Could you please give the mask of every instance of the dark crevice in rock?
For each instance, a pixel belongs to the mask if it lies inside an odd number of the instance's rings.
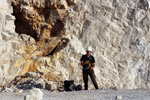
[[[148,10],[149,6],[148,1],[146,0],[139,0],[138,7],[141,9]]]
[[[51,52],[49,55],[53,55],[55,51],[58,46],[58,44]]]
[[[32,26],[29,25],[24,22],[16,17],[15,24],[16,27],[15,30],[18,34],[25,34],[29,35],[35,39],[37,39],[37,36],[36,31],[32,30],[31,26],[32,28]]]
[[[75,4],[72,0],[66,0],[69,6],[71,6]]]
[[[13,8],[13,14],[16,18],[15,23],[16,28],[15,26],[15,31],[19,34],[25,34],[29,35],[35,39],[37,39],[37,33],[34,29],[33,31],[32,24],[32,23],[28,21],[30,20],[27,20],[27,19],[23,17],[22,13],[19,11],[18,10],[18,6],[16,9],[13,5],[14,10]]]
[[[62,21],[58,20],[57,21],[53,27],[52,26],[51,33],[51,37],[61,36],[61,35],[65,32],[61,30],[64,30],[64,23]]]
[[[61,39],[63,40],[52,50],[50,54],[49,54],[46,56],[53,55],[55,53],[59,52],[60,50],[66,47],[68,42],[69,42],[69,40],[64,38],[65,39]]]

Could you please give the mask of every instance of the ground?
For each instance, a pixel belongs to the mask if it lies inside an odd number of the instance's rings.
[[[123,99],[121,100],[150,100],[150,90],[95,90],[83,91],[75,92],[77,91],[71,92],[51,92],[43,90],[42,91],[44,94],[43,100],[117,100],[115,99],[117,95],[122,96]],[[24,100],[24,96],[31,93],[28,92],[30,91],[23,91],[22,93],[8,92],[1,92],[0,95],[0,100]]]

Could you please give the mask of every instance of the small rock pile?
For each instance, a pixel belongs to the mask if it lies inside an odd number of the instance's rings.
[[[55,83],[44,78],[44,74],[41,72],[42,73],[38,72],[28,72],[23,76],[18,76],[8,85],[7,86],[3,86],[1,87],[1,91],[10,92],[16,92],[20,93],[20,91],[25,90],[36,88],[43,89],[50,91],[58,91],[63,90],[63,82],[55,82]],[[60,86],[61,87],[56,87],[56,86]]]
[[[12,84],[17,85],[15,86],[19,89],[27,90],[25,89],[32,89],[33,87],[38,88],[42,88],[40,89],[44,88],[44,83],[45,83],[40,74],[33,72],[28,72],[24,75],[26,76],[18,77],[17,76],[13,82],[12,80]]]

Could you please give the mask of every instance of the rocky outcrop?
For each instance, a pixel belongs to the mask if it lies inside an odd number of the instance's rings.
[[[90,45],[93,49],[93,54],[96,60],[95,74],[96,74],[98,82],[100,88],[117,88],[126,89],[149,88],[149,67],[150,63],[149,58],[150,45],[149,41],[150,32],[149,28],[150,18],[149,1],[145,0],[123,0],[125,1],[117,0],[48,0],[12,0],[3,1],[1,0],[0,3],[0,42],[0,81],[1,85],[9,84],[17,76],[28,74],[32,79],[35,75],[31,73],[25,74],[28,72],[41,73],[43,79],[49,81],[47,84],[52,85],[56,82],[62,82],[69,79],[75,80],[75,83],[82,84],[82,68],[80,65],[80,58],[82,54],[85,54],[85,48]],[[27,81],[25,78],[22,83]],[[93,88],[92,84],[89,88]]]
[[[78,37],[82,44],[87,43],[83,46],[85,47],[89,45],[91,45],[92,46],[94,50],[93,54],[96,58],[97,66],[95,69],[97,77],[100,86],[106,88],[111,88],[115,87],[120,88],[125,88],[129,89],[138,88],[149,88],[148,83],[149,85],[149,83],[146,77],[150,76],[149,75],[148,73],[149,67],[149,46],[150,48],[149,39],[149,32],[150,34],[149,25],[149,11],[147,3],[147,1],[138,0],[136,1],[131,0],[129,1],[121,1],[117,0],[113,1],[95,0],[92,1],[86,1],[85,4],[85,8],[86,10],[85,15],[83,18],[85,19],[82,25],[84,26],[80,29],[82,29],[79,33]]]
[[[24,75],[24,74],[29,71],[34,72],[44,71],[41,73],[44,73],[44,77],[50,80],[54,80],[61,79],[59,75],[55,75],[55,71],[54,73],[50,73],[52,69],[53,66],[47,64],[45,63],[52,63],[51,61],[51,57],[48,56],[50,56],[64,48],[68,42],[68,39],[64,37],[65,33],[65,22],[66,18],[68,15],[69,6],[72,6],[74,3],[71,1],[61,1],[57,2],[53,1],[54,2],[48,1],[46,0],[42,2],[40,1],[35,1],[15,0],[11,1],[12,0],[9,1],[1,2],[1,12],[2,16],[0,22],[1,20],[1,38],[0,40],[2,41],[0,46],[1,50],[0,56],[1,58],[1,85],[7,84],[16,76],[20,75]],[[45,66],[47,65],[47,69]]]
[[[50,55],[54,52],[53,50],[57,48],[59,47],[57,46],[61,46],[62,43],[66,43],[68,41],[66,40],[65,40],[63,36],[65,33],[65,27],[64,29],[66,17],[68,16],[68,12],[67,9],[69,8],[67,2],[62,0],[58,1],[49,1],[45,0],[41,1],[37,0],[38,1],[30,0],[32,1],[20,0],[13,0],[12,4],[13,8],[13,14],[16,18],[15,23],[16,27],[15,29],[17,33],[21,34],[25,34],[29,35],[35,39],[36,41],[37,48],[36,51],[41,51],[41,56],[45,56]]]

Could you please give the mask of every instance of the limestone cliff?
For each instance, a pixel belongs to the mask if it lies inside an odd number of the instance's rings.
[[[96,74],[98,83],[100,88],[117,88],[126,89],[149,88],[150,83],[150,56],[150,23],[150,16],[149,1],[145,0],[75,0],[4,0],[0,0],[0,70],[0,81],[1,85],[8,84],[17,76],[24,75],[28,72],[42,72],[43,76],[42,78],[54,84],[54,82],[59,82],[70,79],[75,80],[75,83],[82,83],[82,68],[80,65],[80,58],[82,54],[85,54],[85,48],[90,45],[93,49],[93,55],[96,60],[95,74]],[[93,88],[92,84],[89,88]]]

